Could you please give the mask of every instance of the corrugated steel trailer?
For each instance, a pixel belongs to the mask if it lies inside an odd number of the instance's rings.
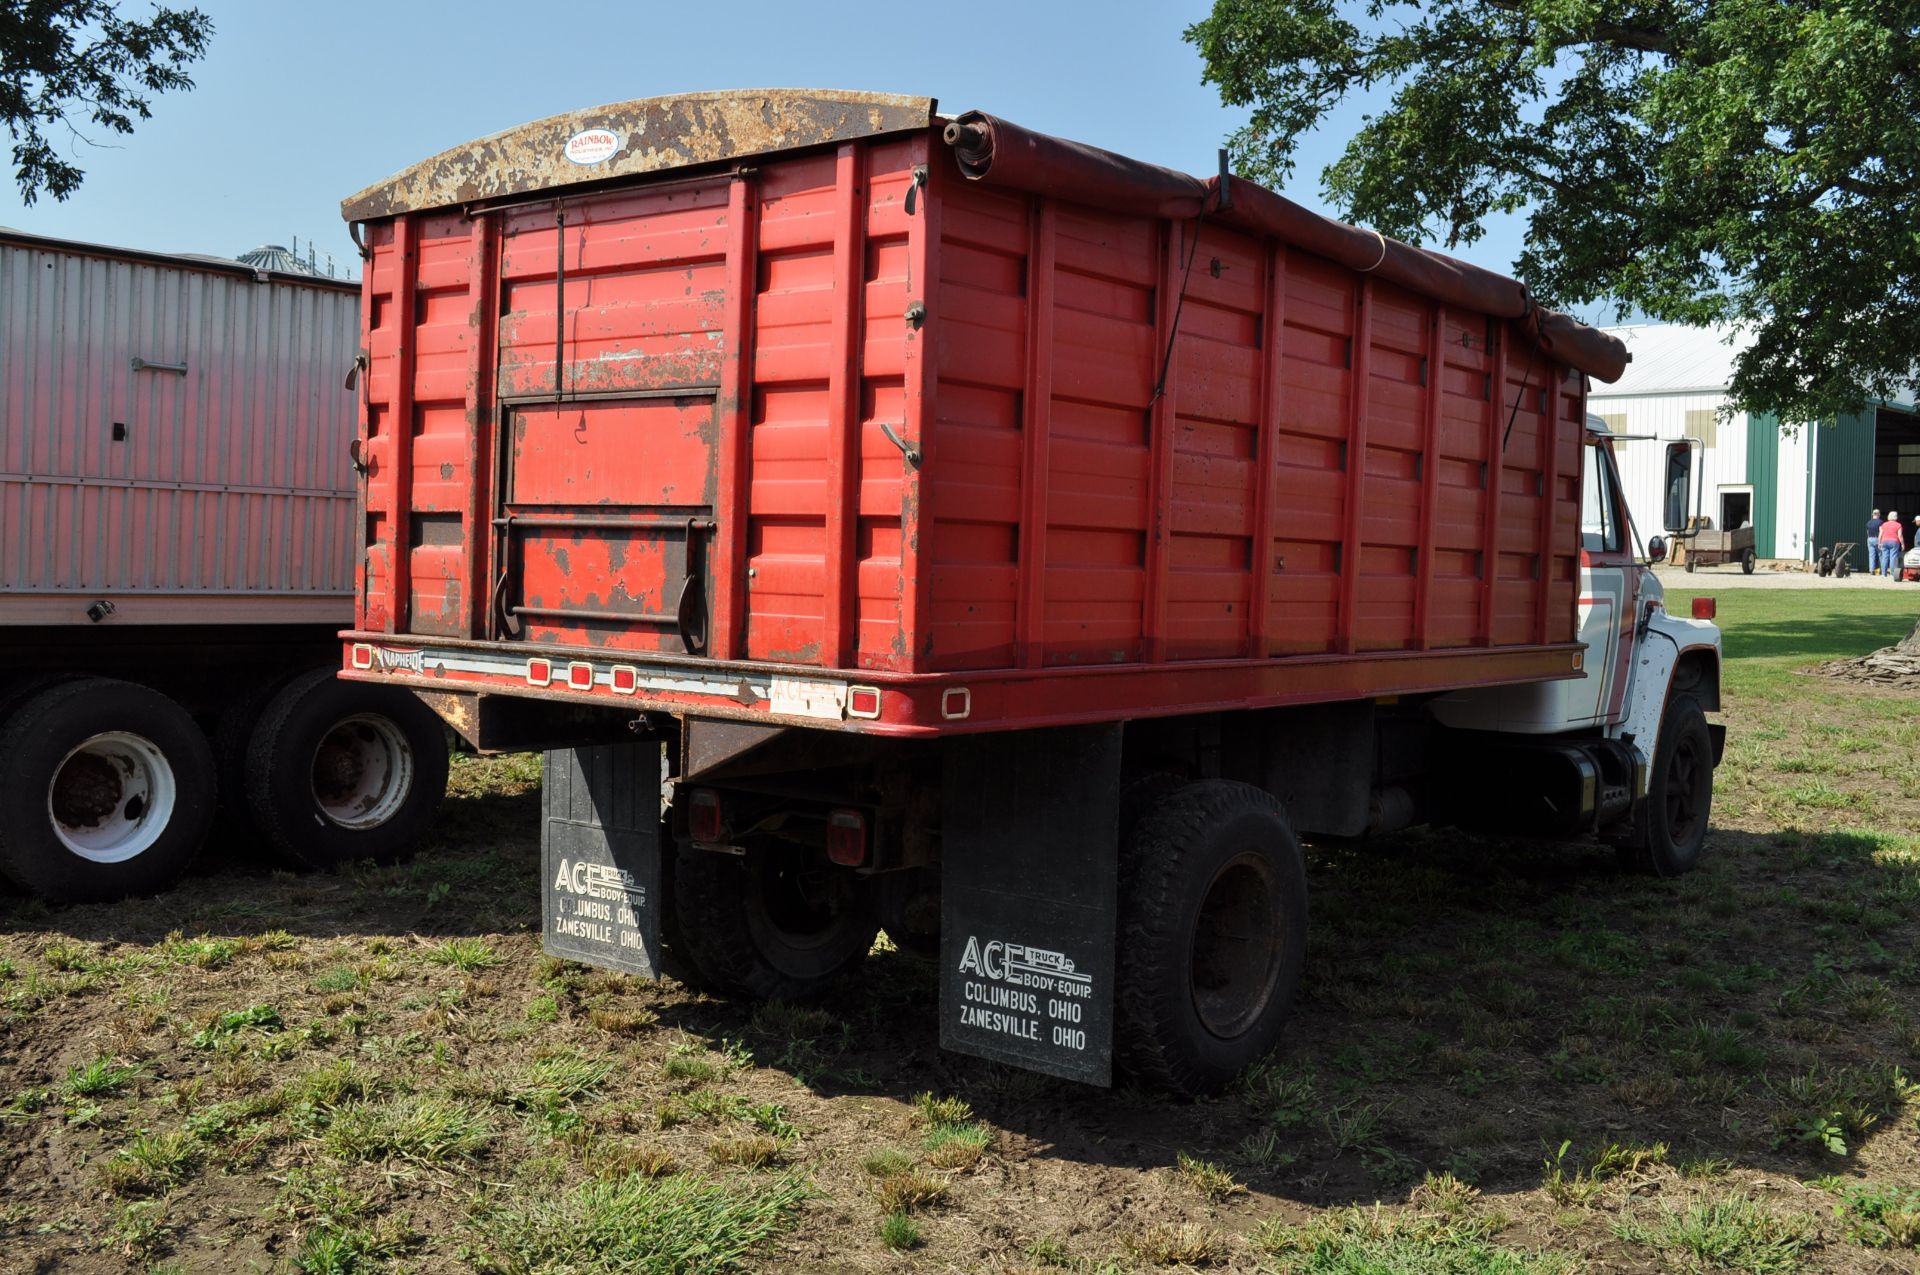
[[[0,784],[20,809],[0,812],[0,868],[19,885],[55,900],[99,897],[161,887],[183,867],[206,833],[223,785],[234,828],[311,860],[328,860],[352,844],[373,854],[397,851],[430,817],[444,781],[444,740],[412,700],[335,684],[333,634],[351,618],[357,489],[348,449],[355,433],[354,396],[342,383],[357,354],[358,287],[346,281],[262,272],[237,262],[136,251],[0,231],[0,711]]]
[[[1182,1087],[1210,1083],[1272,1043],[1296,971],[1305,894],[1287,825],[1343,836],[1474,813],[1477,789],[1447,771],[1468,731],[1531,781],[1568,827],[1632,837],[1656,761],[1644,721],[1629,722],[1627,652],[1648,597],[1585,414],[1586,375],[1618,376],[1620,343],[1542,309],[1513,281],[1319,217],[1240,179],[1199,180],[974,114],[946,119],[927,98],[772,90],[650,99],[554,117],[444,153],[346,200],[342,210],[365,240],[367,547],[346,676],[413,687],[479,746],[580,745],[549,762],[549,944],[615,965],[655,943],[644,905],[667,886],[672,946],[711,984],[772,994],[802,992],[863,953],[877,916],[900,942],[944,943],[946,1044],[1104,1080],[1115,1029],[1137,1071]],[[1167,865],[1192,857],[1156,820],[1265,829],[1269,846],[1197,886],[1184,918],[1160,917],[1188,978],[1193,936],[1233,929],[1208,910],[1262,898],[1226,1014],[1125,1007],[1133,970],[1112,935],[1141,911],[1142,856]],[[650,819],[598,794],[645,780],[646,764],[585,748],[636,730],[669,740],[680,793],[663,862]],[[625,891],[603,930],[579,920],[579,867],[596,855]],[[1012,943],[1027,971],[1092,1017],[1055,1016],[1006,971]],[[1717,632],[1703,624],[1684,643],[1694,686],[1717,679]],[[1129,831],[1120,799],[1177,780]],[[1608,604],[1595,607],[1594,566],[1611,567]]]

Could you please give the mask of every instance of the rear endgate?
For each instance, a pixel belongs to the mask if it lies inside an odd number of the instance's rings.
[[[656,397],[522,406],[512,409],[505,434],[504,497],[495,523],[504,571],[495,583],[496,619],[505,636],[543,643],[645,652],[698,653],[706,647],[709,543],[714,527],[714,400],[711,394],[673,394]]]

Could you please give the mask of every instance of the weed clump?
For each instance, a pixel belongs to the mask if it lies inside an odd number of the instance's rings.
[[[481,1211],[472,1220],[481,1268],[512,1273],[591,1270],[650,1272],[735,1270],[763,1244],[797,1224],[801,1205],[813,1192],[797,1175],[718,1182],[687,1175],[659,1178],[634,1176],[590,1183],[554,1195],[537,1194],[510,1205]]]
[[[1247,1188],[1235,1179],[1229,1171],[1216,1164],[1179,1152],[1176,1159],[1176,1170],[1178,1177],[1210,1203],[1217,1203],[1233,1195],[1246,1193]]]

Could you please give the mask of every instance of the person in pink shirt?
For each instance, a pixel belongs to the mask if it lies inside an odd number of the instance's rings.
[[[1880,530],[1881,554],[1887,567],[1887,576],[1897,581],[1900,573],[1900,561],[1905,549],[1904,532],[1897,510],[1889,510]]]

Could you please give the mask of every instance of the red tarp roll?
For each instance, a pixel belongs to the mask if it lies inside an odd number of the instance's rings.
[[[969,112],[948,125],[945,134],[963,174],[970,179],[1120,212],[1178,219],[1204,216],[1237,228],[1270,236],[1361,273],[1370,273],[1445,304],[1518,321],[1550,356],[1607,383],[1619,379],[1630,357],[1622,341],[1565,315],[1538,307],[1522,284],[1495,272],[1325,217],[1252,182],[1229,176],[1225,209],[1221,208],[1219,178],[1206,181],[1079,143],[1035,133],[981,112]]]

